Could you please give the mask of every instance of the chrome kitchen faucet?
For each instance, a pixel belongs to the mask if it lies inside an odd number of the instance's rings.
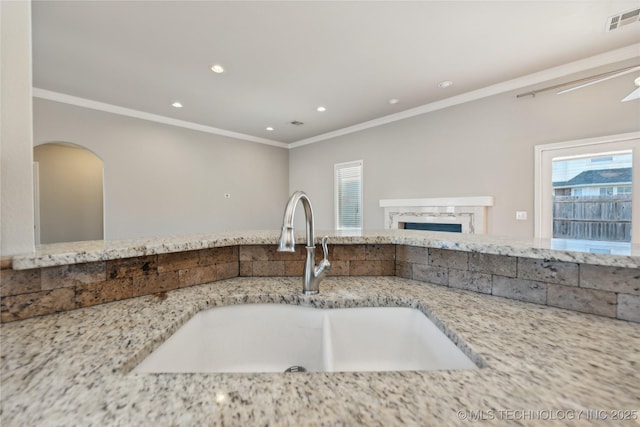
[[[329,237],[325,236],[322,238],[323,260],[315,267],[315,245],[313,212],[310,200],[304,192],[300,191],[296,191],[291,196],[287,204],[285,209],[281,234],[278,247],[278,252],[295,252],[295,239],[293,223],[295,208],[300,200],[304,208],[306,224],[306,256],[303,280],[303,294],[310,295],[318,294],[319,290],[319,284],[331,266],[328,257],[327,241]]]

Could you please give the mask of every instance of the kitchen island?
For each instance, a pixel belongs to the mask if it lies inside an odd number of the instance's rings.
[[[320,284],[320,295],[302,296],[300,275],[304,261],[303,244],[292,254],[276,253],[277,231],[220,233],[163,238],[42,245],[35,252],[2,260],[1,393],[0,423],[4,426],[284,425],[449,426],[481,422],[490,425],[639,425],[640,398],[640,285],[640,248],[631,245],[627,254],[564,250],[561,242],[400,230],[387,230],[351,235],[330,233],[331,275]],[[132,369],[195,313],[216,306],[254,303],[296,304],[311,307],[406,306],[420,309],[481,369],[447,371],[215,374],[133,374]]]
[[[251,278],[231,279],[2,325],[2,401],[1,424],[5,426],[214,425],[270,425],[465,426],[482,421],[483,425],[638,425],[640,402],[640,324],[492,296],[395,277],[331,277],[322,282],[320,295],[309,297],[301,296],[299,278]],[[130,370],[192,315],[209,307],[241,303],[297,304],[314,307],[405,306],[421,308],[481,369],[452,371],[249,374],[134,374]]]
[[[566,241],[554,240],[521,239],[491,236],[406,230],[382,230],[350,234],[336,232],[318,233],[318,239],[326,233],[329,237],[330,276],[393,276],[615,318],[640,322],[640,247],[634,245],[604,253],[599,246],[595,252],[588,246],[566,250]],[[0,284],[0,321],[4,323],[49,314],[238,277],[302,277],[305,257],[303,234],[297,236],[297,250],[293,253],[276,252],[279,232],[273,231],[240,231],[113,241],[95,241],[41,245],[34,252],[3,259]]]

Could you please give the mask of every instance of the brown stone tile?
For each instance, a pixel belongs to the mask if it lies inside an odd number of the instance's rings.
[[[415,263],[428,264],[428,248],[402,245],[396,245],[396,260],[403,262]]]
[[[271,246],[269,250],[269,260],[274,261],[300,261],[306,259],[306,249],[304,245],[296,245],[295,252],[291,253],[287,252],[278,252],[276,246]],[[322,259],[322,251],[317,244],[315,254],[320,256]]]
[[[167,291],[176,289],[180,287],[180,280],[178,270],[165,273],[160,273],[155,275],[132,277],[132,295],[133,297]]]
[[[626,268],[581,264],[579,268],[580,270],[580,287],[616,292],[635,295],[640,295],[640,269]]]
[[[579,288],[572,286],[568,286],[548,284],[547,304],[551,306],[559,307],[571,310],[611,317],[616,317],[617,307],[617,302],[616,293],[590,289]]]
[[[395,275],[395,263],[393,260],[385,261],[373,261],[365,260],[363,261],[350,261],[349,270],[349,274],[352,276],[391,276]]]
[[[228,247],[220,247],[216,248],[206,249],[199,251],[199,265],[206,265],[219,264],[231,262],[238,262],[239,258],[239,253],[238,246],[230,246]]]
[[[293,253],[285,252],[277,252],[277,245],[244,245],[239,247],[239,257],[240,261],[287,261],[304,260],[306,256],[306,250],[304,244],[297,244]]]
[[[284,261],[253,261],[253,277],[262,277],[283,276],[285,272],[284,267]]]
[[[468,252],[464,252],[460,251],[434,248],[429,248],[429,265],[437,267],[443,267],[464,270],[468,270],[468,259],[469,255]]]
[[[106,263],[104,262],[97,262],[78,264],[72,264],[60,266],[44,268],[41,269],[41,284],[42,290],[47,290],[65,287],[70,287],[82,284],[95,283],[101,282],[106,280]]]
[[[199,251],[195,250],[196,251],[189,251],[164,254],[157,254],[157,271],[161,273],[186,269],[198,266],[199,258]]]
[[[447,286],[448,284],[448,269],[446,268],[422,264],[413,264],[413,270],[412,274],[414,280],[418,280],[424,282]]]
[[[524,279],[571,286],[578,286],[579,272],[578,264],[575,263],[526,258],[518,258],[517,265],[517,277]]]
[[[252,277],[253,275],[253,261],[240,261],[239,266],[239,273],[240,277]]]
[[[75,298],[77,307],[86,307],[129,298],[132,296],[132,278],[121,278],[93,284],[84,284],[76,286]]]
[[[341,260],[330,260],[331,264],[331,268],[326,275],[330,276],[349,276],[349,261]]]
[[[401,261],[396,261],[396,266],[395,268],[396,272],[396,276],[408,279],[413,279],[413,263]]]
[[[106,261],[107,279],[113,279],[154,274],[157,272],[157,255],[150,255],[148,256],[137,257]]]
[[[0,256],[0,270],[9,269],[11,268],[12,264],[12,256]]]
[[[389,260],[387,261],[380,261],[381,265],[381,275],[386,276],[395,276],[395,260]]]
[[[59,312],[71,310],[75,308],[75,292],[74,288],[59,288],[56,289],[32,293],[3,297],[0,302],[0,321],[6,322]]]
[[[366,254],[365,245],[355,244],[357,245],[329,245],[330,261],[336,260],[345,261],[351,261],[355,260],[362,261],[366,259]]]
[[[284,261],[284,276],[303,276],[304,272],[305,261]]]
[[[237,260],[233,262],[228,262],[216,264],[216,270],[217,280],[221,280],[233,278],[239,276],[239,264]]]
[[[212,282],[217,280],[217,271],[215,265],[210,265],[206,266],[196,267],[184,270],[179,270],[179,287],[186,287],[206,283]]]
[[[267,260],[269,259],[268,252],[267,248],[263,245],[241,245],[239,248],[239,260],[241,261]]]
[[[469,271],[482,273],[493,274],[508,277],[516,277],[517,273],[517,258],[509,256],[474,252],[469,254]]]
[[[18,270],[6,269],[4,270],[0,270],[0,296],[5,296],[36,292],[41,290],[41,269]]]
[[[449,286],[451,287],[468,290],[481,293],[491,294],[492,290],[492,276],[489,274],[477,272],[449,269]]]
[[[617,318],[621,319],[640,323],[640,296],[637,295],[619,294],[617,296]]]
[[[395,245],[389,244],[373,244],[365,246],[365,260],[377,260],[382,261],[395,260]]]
[[[529,280],[514,278],[493,275],[492,292],[493,295],[529,302],[540,304],[546,304],[547,298],[547,285],[546,283]]]

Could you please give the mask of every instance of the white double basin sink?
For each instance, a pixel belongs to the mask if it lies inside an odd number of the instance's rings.
[[[323,309],[281,304],[248,304],[217,307],[198,313],[172,335],[135,368],[134,373],[189,373],[317,371],[326,372],[477,369],[476,365],[430,320],[417,309],[398,307],[382,307]]]

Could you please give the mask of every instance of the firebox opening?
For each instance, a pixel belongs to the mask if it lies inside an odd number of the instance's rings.
[[[436,231],[447,232],[451,232],[462,233],[462,224],[431,223],[423,223],[409,222],[405,222],[401,228],[413,230]]]

